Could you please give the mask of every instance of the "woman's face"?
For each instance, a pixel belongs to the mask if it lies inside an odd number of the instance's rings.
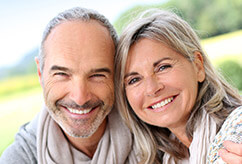
[[[125,70],[125,89],[128,100],[132,108],[139,118],[148,123],[157,126],[169,128],[171,131],[180,127],[184,128],[191,110],[195,103],[198,89],[198,82],[202,82],[204,80],[205,76],[202,57],[200,53],[194,53],[194,62],[190,62],[181,55],[165,45],[157,41],[144,38],[140,40],[132,46],[129,52]]]

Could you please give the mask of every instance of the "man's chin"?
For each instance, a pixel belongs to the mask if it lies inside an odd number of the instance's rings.
[[[97,129],[94,129],[90,131],[82,130],[84,131],[80,130],[79,131],[69,130],[65,129],[67,128],[62,127],[61,128],[65,134],[66,135],[71,136],[69,137],[80,138],[88,138],[94,134]]]

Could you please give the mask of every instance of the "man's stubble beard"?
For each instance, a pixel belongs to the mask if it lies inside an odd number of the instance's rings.
[[[91,136],[96,132],[99,127],[107,117],[107,115],[111,112],[112,106],[110,107],[105,106],[105,104],[99,106],[99,109],[94,109],[100,111],[97,113],[97,117],[89,123],[89,125],[84,125],[87,124],[89,119],[79,120],[77,120],[73,121],[81,127],[82,123],[84,127],[85,126],[85,128],[73,129],[70,127],[68,127],[72,125],[68,125],[68,118],[65,117],[65,116],[57,106],[56,103],[53,104],[46,100],[45,98],[45,102],[48,108],[48,111],[51,116],[60,127],[65,133],[72,137],[83,138],[87,138]]]

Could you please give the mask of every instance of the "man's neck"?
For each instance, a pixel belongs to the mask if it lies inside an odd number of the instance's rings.
[[[64,132],[67,138],[72,145],[74,147],[78,150],[82,152],[88,156],[88,157],[92,158],[95,152],[99,142],[103,135],[105,131],[106,127],[106,125],[107,121],[105,119],[102,124],[99,127],[95,133],[91,136],[87,138],[83,138],[73,137],[69,135]]]

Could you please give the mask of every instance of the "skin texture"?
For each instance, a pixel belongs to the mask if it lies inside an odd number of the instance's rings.
[[[52,117],[63,130],[63,131],[72,144],[78,149],[92,157],[96,149],[97,145],[105,130],[107,120],[106,116],[111,112],[114,100],[113,71],[114,67],[113,63],[115,50],[114,45],[107,29],[96,21],[92,20],[88,22],[74,21],[64,22],[53,29],[47,38],[44,44],[46,57],[43,71],[41,73],[38,58],[36,61],[40,80],[44,93],[45,102]],[[83,114],[72,113],[69,109],[78,111],[91,110],[89,113]]]
[[[150,124],[170,129],[188,148],[191,142],[187,137],[185,131],[186,123],[191,110],[195,103],[198,87],[198,82],[202,82],[204,80],[205,76],[202,57],[199,53],[194,53],[194,63],[190,62],[180,54],[171,49],[160,42],[144,38],[140,40],[132,46],[129,52],[129,56],[127,61],[125,77],[125,87],[128,100],[135,113],[144,121]],[[169,98],[174,98],[171,102],[162,107],[158,107],[152,110],[152,106]]]

